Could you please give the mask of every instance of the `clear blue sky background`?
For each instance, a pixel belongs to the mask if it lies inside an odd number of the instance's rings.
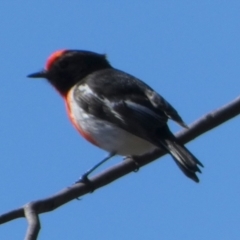
[[[61,1],[0,1],[0,16],[1,30],[0,37],[1,85],[0,92],[1,102],[0,137],[1,173],[0,192],[0,213],[19,207],[32,200],[46,197],[70,185],[88,168],[104,157],[106,153],[83,140],[70,124],[66,115],[62,99],[44,80],[28,80],[25,75],[39,70],[44,66],[46,59],[53,51],[64,48],[83,49],[106,53],[113,66],[132,74],[148,83],[172,103],[184,119],[189,124],[205,114],[231,101],[239,95],[240,83],[240,45],[240,0],[164,1]],[[240,178],[239,116],[196,139],[186,146],[205,164],[200,184],[196,184],[184,176],[175,165],[169,155],[143,168],[137,173],[133,173],[92,194],[84,196],[81,201],[73,201],[53,212],[41,215],[42,228],[39,239],[74,239],[94,240],[98,239],[131,240],[162,239],[167,240],[240,239],[240,196],[239,192]],[[26,229],[26,219],[19,219],[0,226],[0,239],[23,239]],[[104,165],[102,169],[122,160],[117,158]],[[171,123],[171,128],[175,132],[181,128]]]

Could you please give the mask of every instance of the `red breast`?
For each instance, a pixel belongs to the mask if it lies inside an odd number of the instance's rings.
[[[73,114],[72,113],[71,105],[72,99],[72,92],[73,88],[64,96],[63,97],[65,102],[67,113],[68,116],[73,125],[80,134],[88,141],[97,146],[99,146],[98,145],[94,139],[92,138],[90,134],[89,134],[81,128],[80,123],[76,121],[76,120]]]

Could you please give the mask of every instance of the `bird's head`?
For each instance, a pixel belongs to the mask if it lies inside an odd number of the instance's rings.
[[[108,68],[112,68],[107,60],[105,55],[92,52],[88,51],[76,50],[59,50],[55,52],[48,58],[44,70],[28,75],[28,77],[33,78],[44,78],[48,80],[57,90],[61,95],[65,95],[76,83],[81,81],[85,77],[90,74],[96,71]]]

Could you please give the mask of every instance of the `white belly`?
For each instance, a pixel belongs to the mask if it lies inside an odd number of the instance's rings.
[[[93,138],[101,148],[109,152],[115,152],[120,155],[126,156],[127,155],[141,155],[153,151],[156,147],[150,143],[115,126],[105,121],[96,120],[96,118],[92,116],[87,117],[89,118],[82,121],[81,119],[81,125]]]

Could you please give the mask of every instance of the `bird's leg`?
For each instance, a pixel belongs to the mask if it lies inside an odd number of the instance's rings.
[[[109,153],[109,155],[102,160],[91,168],[80,177],[78,181],[76,181],[76,183],[80,183],[80,182],[84,183],[88,185],[91,185],[92,191],[92,192],[94,191],[94,187],[88,177],[89,175],[101,165],[111,158],[117,154],[114,152],[111,153]]]

